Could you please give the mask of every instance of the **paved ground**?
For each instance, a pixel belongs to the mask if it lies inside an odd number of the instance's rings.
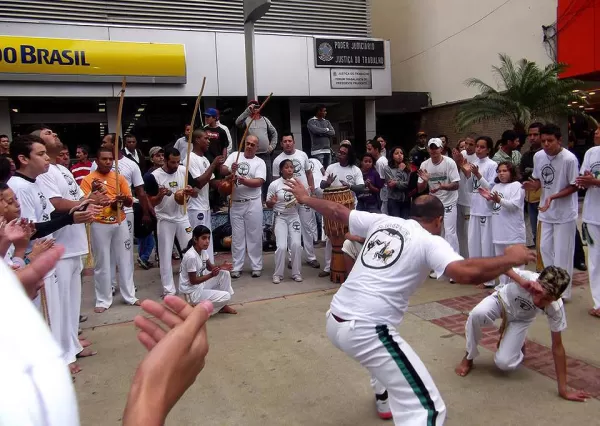
[[[374,425],[386,423],[377,418],[367,373],[330,344],[325,334],[324,315],[337,286],[317,277],[317,270],[304,268],[304,283],[294,283],[288,280],[277,286],[271,284],[269,273],[256,280],[246,275],[234,282],[237,316],[217,315],[209,321],[210,351],[206,367],[195,384],[174,409],[167,423],[173,425]],[[464,352],[463,327],[467,311],[487,294],[473,287],[428,280],[412,298],[409,312],[399,330],[427,366],[448,406],[448,425],[480,425],[490,422],[500,425],[545,425],[551,423],[596,424],[600,406],[600,335],[597,331],[600,323],[586,313],[590,298],[586,274],[577,274],[573,300],[567,307],[569,328],[564,335],[564,343],[569,357],[569,384],[594,392],[595,398],[583,404],[564,401],[557,396],[549,344],[549,332],[544,318],[538,318],[529,333],[528,354],[524,366],[511,374],[502,374],[493,367],[492,350],[497,334],[493,328],[487,332],[482,353],[473,372],[466,378],[460,378],[452,371]],[[118,294],[114,306],[102,315],[94,314],[91,276],[84,283],[84,311],[90,319],[82,324],[87,338],[93,341],[99,355],[81,361],[84,370],[77,376],[76,384],[83,425],[119,425],[131,377],[145,352],[137,342],[131,320],[140,309],[121,305]],[[139,297],[158,299],[160,283],[157,269],[148,271],[135,271]],[[272,254],[265,255],[265,271],[272,271]]]

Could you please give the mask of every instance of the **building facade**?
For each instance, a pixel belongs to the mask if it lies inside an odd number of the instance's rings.
[[[96,146],[102,135],[115,130],[118,99],[122,77],[128,78],[121,130],[135,134],[145,147],[173,142],[190,120],[195,99],[206,76],[202,108],[216,107],[222,112],[222,122],[233,128],[233,122],[246,106],[246,80],[243,26],[243,5],[241,0],[199,0],[183,2],[143,1],[98,1],[84,3],[65,1],[13,1],[0,3],[0,133],[19,134],[32,124],[44,122],[61,131],[61,137],[73,148],[78,142]],[[371,38],[369,0],[274,1],[268,13],[256,26],[255,60],[256,90],[261,99],[273,92],[273,98],[265,112],[279,129],[301,134],[316,105],[322,103],[328,106],[329,116],[339,136],[362,140],[375,134],[375,99],[392,95],[390,42]]]

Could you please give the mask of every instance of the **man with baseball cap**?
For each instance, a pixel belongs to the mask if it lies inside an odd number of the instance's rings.
[[[218,125],[218,120],[219,112],[214,108],[208,108],[204,113],[205,124],[204,129],[208,137],[210,142],[208,150],[205,155],[211,163],[217,156],[227,156],[227,150],[229,143],[226,131]]]
[[[415,171],[420,167],[422,163],[430,157],[427,147],[427,134],[423,131],[419,131],[417,134],[417,145],[410,150],[409,155],[409,160],[413,166]]]

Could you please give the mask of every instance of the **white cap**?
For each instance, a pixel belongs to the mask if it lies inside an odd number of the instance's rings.
[[[439,138],[431,138],[428,143],[428,147],[431,147],[429,146],[434,145],[439,148],[443,147],[443,143],[441,139]]]

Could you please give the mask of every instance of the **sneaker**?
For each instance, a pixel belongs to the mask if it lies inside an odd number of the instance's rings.
[[[303,280],[302,276],[300,275],[295,275],[291,278],[296,282],[302,282]]]
[[[393,417],[390,408],[389,403],[389,399],[381,400],[377,399],[376,402],[376,406],[379,418],[384,419],[390,419]]]
[[[320,268],[320,264],[316,259],[314,260],[308,261],[307,264],[308,265],[313,268],[318,269]]]
[[[85,315],[80,315],[79,318],[79,322],[81,323],[87,321],[88,317]]]
[[[241,272],[239,271],[232,271],[230,274],[231,278],[233,279],[237,279],[241,277]]]
[[[457,282],[455,280],[450,278],[449,281],[451,284],[455,284]]]
[[[251,275],[253,278],[257,278],[261,276],[262,275],[262,271],[258,270],[254,271],[252,271]]]
[[[272,282],[274,283],[272,284],[280,284],[281,282],[281,277],[279,276],[273,276]]]
[[[432,271],[431,273],[430,271],[429,277],[432,279],[436,279],[438,278],[434,271]]]
[[[319,272],[318,277],[326,277],[330,276],[330,271],[324,271],[324,270]]]
[[[111,286],[112,295],[114,296],[116,293],[116,288],[113,286]]]
[[[143,269],[146,270],[150,269],[150,267],[148,263],[140,258],[138,258],[137,261],[138,265]]]

